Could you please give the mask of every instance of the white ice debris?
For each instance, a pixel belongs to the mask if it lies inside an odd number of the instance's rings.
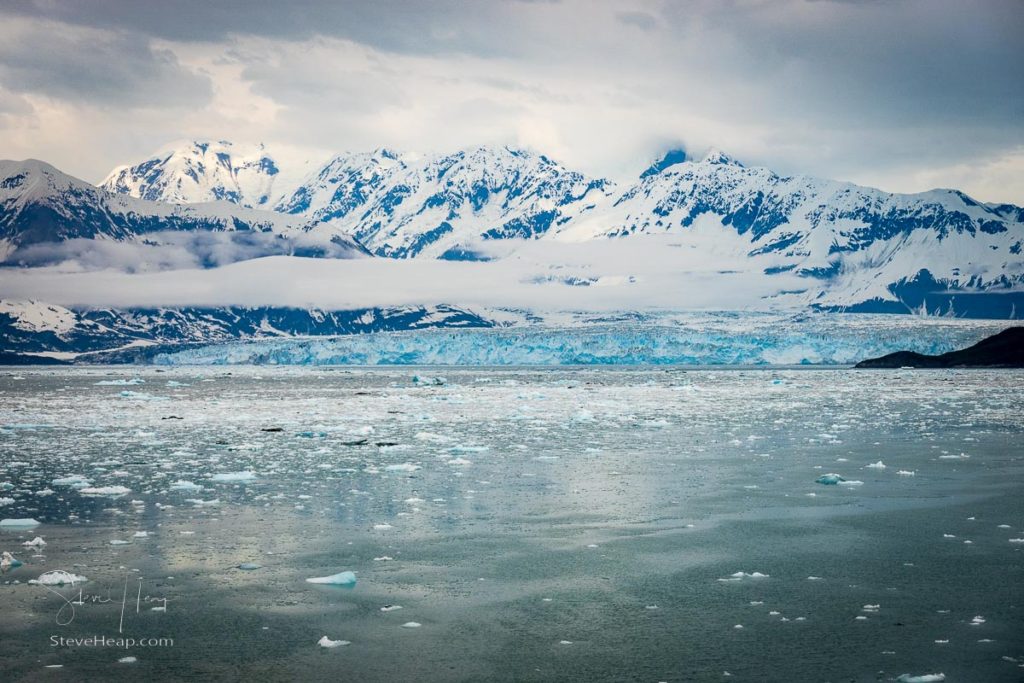
[[[0,507],[13,504],[16,502],[14,498],[6,497],[0,497]]]
[[[33,518],[7,518],[0,521],[0,527],[6,528],[29,527],[36,526],[41,523]]]
[[[867,465],[868,468],[877,469],[881,470],[886,469],[886,465],[880,460],[879,461]]]
[[[389,465],[385,467],[385,471],[402,472],[412,472],[421,469],[421,467],[417,465],[406,462],[408,463]]]
[[[8,551],[4,551],[0,557],[0,570],[6,571],[9,569],[17,567],[23,564],[18,560]]]
[[[820,484],[827,485],[836,485],[846,481],[845,478],[838,474],[834,473],[830,473],[818,477],[815,481]]]
[[[22,546],[33,548],[41,548],[46,546],[46,542],[41,536],[37,536],[29,541],[24,542]]]
[[[356,575],[351,571],[343,571],[333,575],[321,577],[307,578],[305,582],[316,584],[350,586],[356,585]]]
[[[933,674],[925,674],[921,675],[903,674],[896,679],[898,683],[938,683],[946,680],[946,677],[944,673],[937,673]]]
[[[28,583],[35,585],[53,586],[72,585],[88,581],[86,577],[78,575],[62,570],[57,570],[44,573],[34,580],[30,580]]]
[[[59,478],[52,480],[51,484],[55,486],[69,486],[77,488],[83,488],[89,486],[92,481],[82,475],[70,475],[68,476]]]
[[[978,626],[985,623],[985,618],[979,615],[972,618],[970,625],[974,626]]]
[[[87,487],[79,489],[79,493],[83,495],[102,496],[119,496],[127,494],[131,492],[129,488],[118,485],[113,486],[99,487]]]
[[[381,612],[388,612],[402,609],[402,605],[389,605],[382,606],[380,609]]]
[[[132,656],[126,656],[118,660],[119,663],[128,664],[136,663],[138,661],[136,657]]]
[[[410,621],[403,624],[402,625],[403,628],[417,628],[422,627],[420,623],[414,621]]]
[[[899,470],[896,475],[903,476],[915,476],[916,472],[915,471],[905,470]]]
[[[201,490],[205,487],[186,480],[178,480],[169,485],[169,489],[172,490],[195,491]]]
[[[1024,538],[1011,538],[1007,540],[1011,543],[1018,544],[1024,543]],[[2,525],[2,522],[0,522],[0,525]]]
[[[738,571],[725,578],[719,578],[718,581],[723,582],[730,582],[741,581],[745,579],[760,579],[769,578],[769,575],[759,572],[753,572],[749,573],[742,571]]]
[[[211,481],[221,483],[228,483],[247,482],[254,481],[257,477],[253,471],[245,471],[222,473],[215,474],[211,477]]]
[[[318,642],[318,645],[324,648],[335,648],[343,646],[350,645],[350,641],[342,640],[331,640],[328,636],[324,635]]]

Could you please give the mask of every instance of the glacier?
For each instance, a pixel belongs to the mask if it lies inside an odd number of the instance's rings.
[[[849,364],[902,349],[935,354],[970,345],[1004,328],[1001,321],[859,314],[795,315],[723,312],[707,314],[681,314],[653,320],[567,327],[529,327],[403,331],[329,337],[309,337],[216,344],[157,354],[152,361],[158,365],[457,365],[498,366],[595,365],[756,365]]]

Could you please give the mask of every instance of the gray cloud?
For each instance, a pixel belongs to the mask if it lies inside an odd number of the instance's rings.
[[[561,2],[484,1],[314,0],[254,5],[246,0],[155,2],[92,0],[73,2],[0,0],[0,86],[15,95],[36,93],[64,99],[68,106],[47,120],[45,111],[21,114],[42,117],[40,127],[0,125],[0,147],[79,164],[75,170],[96,181],[107,173],[113,149],[130,151],[115,161],[132,162],[171,138],[224,137],[300,148],[307,157],[386,146],[424,150],[504,143],[532,146],[586,172],[626,180],[672,143],[696,151],[717,145],[751,164],[872,184],[899,191],[926,189],[932,183],[981,192],[980,199],[1024,202],[1024,43],[1017,34],[1024,23],[1024,3],[1015,0],[868,2],[781,0],[565,0]],[[129,112],[105,122],[82,116],[76,105],[164,105],[188,101],[190,111],[138,118]],[[53,155],[54,140],[83,139],[81,150]],[[26,134],[38,137],[34,148],[21,140]],[[68,127],[54,136],[50,120]]]
[[[205,105],[212,96],[211,83],[207,77],[183,68],[172,51],[154,48],[145,36],[84,29],[61,24],[18,21],[0,22],[0,85],[13,92],[30,93],[106,107],[127,106],[145,106],[195,107]]]

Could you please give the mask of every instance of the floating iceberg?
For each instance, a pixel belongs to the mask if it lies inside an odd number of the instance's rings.
[[[717,579],[721,582],[730,582],[741,581],[745,579],[761,579],[770,578],[770,576],[766,574],[758,572],[753,572],[749,573],[741,571],[738,571],[725,578]]]
[[[31,527],[39,525],[41,523],[33,518],[9,518],[0,520],[0,528],[14,528]]]
[[[44,573],[34,580],[30,580],[28,583],[36,585],[52,586],[71,585],[88,581],[86,577],[78,575],[62,570],[57,570]]]
[[[842,476],[834,473],[830,473],[818,477],[815,482],[824,485],[835,485],[847,481]]]
[[[877,462],[866,465],[869,468],[882,470],[886,469],[886,465],[880,460]]]
[[[31,548],[41,548],[46,546],[46,541],[41,537],[37,536],[29,541],[24,542],[23,546]]]
[[[16,502],[14,498],[6,497],[0,497],[0,507],[13,504]]]
[[[210,481],[221,483],[227,483],[250,482],[256,480],[256,476],[254,472],[250,471],[238,471],[240,472],[219,473],[212,476]]]
[[[327,585],[348,586],[354,586],[357,580],[355,574],[351,571],[344,571],[333,575],[323,577],[307,578],[306,582],[310,583]]]
[[[100,496],[120,496],[132,492],[129,488],[117,485],[116,486],[96,487],[87,487],[79,489],[79,493],[83,495]]]
[[[325,648],[335,648],[343,646],[350,645],[350,641],[342,640],[332,640],[325,635],[318,641],[318,645]]]
[[[13,557],[11,553],[5,550],[0,557],[0,570],[4,571],[21,566],[22,566],[22,562]]]
[[[402,464],[389,465],[385,467],[385,471],[404,472],[412,472],[421,469],[420,466],[409,463],[404,463]]]
[[[51,484],[55,486],[68,486],[78,488],[83,488],[89,486],[92,481],[82,475],[70,475],[65,477],[59,478],[52,480]]]
[[[945,674],[941,673],[934,674],[926,674],[920,675],[902,674],[895,680],[899,683],[938,683],[946,680]]]
[[[203,490],[203,486],[194,483],[190,481],[182,480],[178,480],[169,485],[169,490],[186,491],[196,491]]]

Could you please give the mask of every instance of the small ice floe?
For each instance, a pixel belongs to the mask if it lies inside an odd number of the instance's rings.
[[[899,470],[896,475],[903,476],[916,476],[916,472],[915,471],[905,470]]]
[[[26,547],[39,549],[47,545],[46,541],[41,537],[37,536],[29,541],[24,542],[22,545]]]
[[[6,497],[0,497],[0,507],[13,504],[16,502],[14,498]]]
[[[35,585],[54,586],[71,585],[88,581],[86,577],[78,575],[62,570],[57,570],[44,573],[38,577],[38,579],[31,580],[27,583]]]
[[[808,575],[807,580],[812,581],[818,581],[822,580],[822,577],[814,576],[809,576]]]
[[[402,605],[393,605],[389,604],[380,608],[380,612],[389,612],[402,609]]]
[[[255,473],[247,470],[247,471],[220,473],[215,474],[211,477],[211,481],[221,483],[240,483],[253,481],[257,478]]]
[[[719,582],[732,582],[741,581],[745,579],[762,579],[769,578],[769,575],[758,572],[746,573],[748,572],[738,571],[727,577],[718,579]]]
[[[880,460],[876,462],[866,465],[867,468],[877,469],[882,470],[886,469],[886,465]]]
[[[737,624],[732,628],[739,630],[737,629],[742,629],[745,627],[741,624]]]
[[[388,530],[394,528],[392,525],[385,523],[377,524],[373,525],[373,530]]]
[[[375,557],[374,556],[373,561],[378,562],[385,561],[389,561],[393,560],[393,558],[389,556],[378,556],[380,557]]]
[[[447,379],[441,376],[433,377],[414,375],[412,378],[412,383],[419,386],[443,386],[447,384]]]
[[[264,566],[257,563],[246,562],[235,566],[240,570],[251,571],[260,569]]]
[[[960,460],[969,459],[971,456],[964,453],[960,453],[959,455],[940,455],[938,459],[947,460]]]
[[[877,613],[880,609],[880,604],[867,604],[862,607],[862,610],[866,612]]]
[[[135,538],[145,538],[149,536],[149,532],[147,531],[138,531],[133,534],[134,539]]]
[[[198,491],[203,490],[204,487],[187,480],[178,480],[170,484],[169,489],[173,491]]]
[[[126,379],[104,380],[95,383],[95,386],[132,386],[146,383],[143,379],[136,377],[137,378]]]
[[[467,466],[472,465],[472,461],[462,458],[455,458],[447,461],[447,465],[458,466]]]
[[[117,539],[113,539],[109,541],[110,546],[111,545],[125,545],[130,544],[130,541],[123,540]]]
[[[660,606],[656,605],[652,604],[653,605],[646,605],[645,608],[647,610],[658,610]]]
[[[91,485],[91,481],[82,475],[69,475],[69,476],[53,479],[51,484],[55,486],[69,486],[75,488],[83,488]]]
[[[949,639],[937,639],[933,641],[936,644],[944,645],[949,643]]]
[[[838,486],[849,487],[854,487],[863,485],[863,481],[857,480],[846,480],[838,482]]]
[[[131,492],[129,488],[118,485],[113,486],[99,487],[86,487],[78,489],[80,494],[90,496],[120,496],[125,495]]]
[[[837,485],[847,480],[840,475],[835,473],[830,473],[818,477],[815,482],[824,485]]]
[[[1008,539],[1009,544],[1010,543],[1016,544],[1020,544],[1024,543],[1024,538],[1012,538]],[[0,525],[2,525],[2,522],[0,522]]]
[[[38,526],[41,523],[33,518],[8,518],[0,520],[0,528],[17,528]]]
[[[413,472],[422,468],[418,465],[406,462],[406,463],[385,466],[385,471],[398,472]]]
[[[1012,528],[1010,525],[1006,524],[1001,524],[996,528],[1003,529],[1008,529]]]
[[[574,644],[573,643],[573,641],[565,640],[561,640],[560,639],[559,644],[565,646]]]
[[[23,563],[15,558],[13,556],[9,551],[4,551],[0,557],[0,571],[5,571],[22,566]]]
[[[132,656],[128,656],[118,659],[118,662],[124,664],[132,664],[138,661],[136,657]]]
[[[985,623],[985,618],[981,616],[976,616],[971,620],[970,625],[974,626],[978,626]]]
[[[327,635],[321,637],[317,644],[321,647],[326,648],[335,648],[350,645],[350,641],[342,640],[331,640]]]
[[[355,574],[351,571],[343,571],[333,575],[321,577],[307,578],[306,582],[315,584],[345,586],[354,586],[357,581]]]
[[[946,680],[946,677],[944,673],[939,673],[915,675],[905,673],[896,678],[897,683],[938,683]]]
[[[402,625],[403,628],[419,628],[423,625],[421,623],[412,621],[410,621],[403,624]]]

